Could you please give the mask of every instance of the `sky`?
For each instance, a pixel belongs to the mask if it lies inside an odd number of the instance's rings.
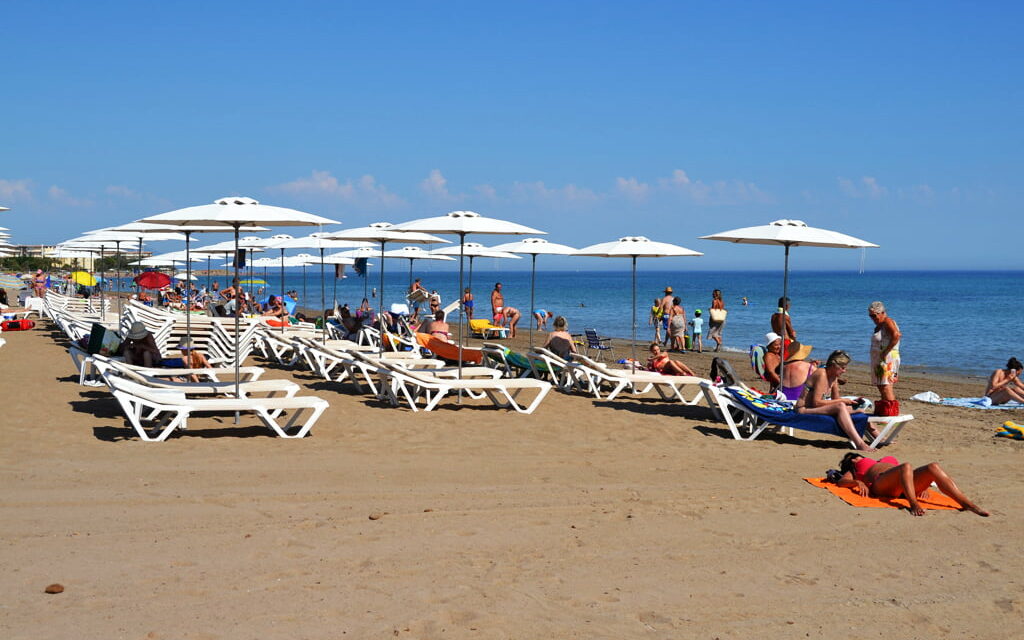
[[[578,247],[636,234],[705,252],[702,258],[649,260],[643,269],[779,269],[782,250],[699,240],[700,235],[792,217],[881,244],[863,257],[867,269],[1020,269],[1024,154],[1021,3],[613,2],[430,3],[412,2],[5,2],[0,111],[0,205],[13,209],[0,215],[15,243],[55,243],[86,231],[236,194],[323,215],[353,227],[378,221],[401,222],[464,208],[545,230],[550,240]],[[804,248],[793,254],[793,269],[858,269],[862,252]],[[610,269],[609,261],[590,258],[544,258],[547,268]],[[514,239],[475,238],[487,245]]]

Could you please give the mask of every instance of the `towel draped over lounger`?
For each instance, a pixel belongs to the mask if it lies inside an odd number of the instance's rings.
[[[759,396],[750,391],[735,387],[728,387],[727,390],[735,399],[761,418],[773,424],[813,432],[831,434],[846,437],[834,416],[813,414],[803,414],[797,413],[793,404]],[[862,435],[867,427],[869,416],[863,413],[855,413],[851,415],[856,431]]]

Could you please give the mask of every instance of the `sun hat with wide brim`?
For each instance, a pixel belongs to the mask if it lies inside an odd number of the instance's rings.
[[[191,339],[185,338],[177,345],[176,349],[183,351],[196,349]]]
[[[796,341],[791,341],[788,346],[788,355],[785,361],[786,363],[803,360],[807,358],[813,349],[813,345],[808,345],[802,344]]]
[[[145,338],[149,333],[149,332],[144,323],[140,321],[136,321],[131,326],[127,335],[127,339],[139,340]]]
[[[671,286],[667,286],[664,291],[666,294],[670,294],[673,293],[673,289]]]

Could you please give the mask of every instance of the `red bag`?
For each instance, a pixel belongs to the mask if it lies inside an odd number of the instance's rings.
[[[22,319],[18,320],[3,321],[0,325],[3,331],[19,331],[32,329],[35,325],[34,321],[26,319]]]
[[[891,401],[879,400],[875,402],[875,416],[889,417],[901,415],[900,410],[899,401],[897,400]]]

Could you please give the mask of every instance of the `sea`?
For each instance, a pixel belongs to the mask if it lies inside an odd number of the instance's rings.
[[[856,361],[867,362],[873,324],[866,311],[873,300],[882,300],[902,331],[901,354],[903,365],[934,373],[984,375],[1005,364],[1010,355],[1024,359],[1024,271],[798,271],[789,273],[790,316],[800,341],[814,346],[811,358],[825,359],[832,350],[845,349]],[[722,290],[728,312],[723,345],[730,351],[747,352],[752,344],[763,343],[784,284],[781,270],[704,272],[641,270],[636,275],[636,334],[641,343],[654,338],[649,321],[651,303],[669,285],[681,299],[689,319],[698,308],[707,320],[713,288]],[[534,307],[567,317],[572,332],[594,327],[601,335],[628,339],[631,335],[632,274],[627,270],[537,271]],[[531,272],[520,270],[477,270],[465,276],[464,286],[472,286],[479,310],[490,311],[489,298],[495,282],[502,282],[506,304],[520,309],[525,315],[519,326],[525,331],[530,303]],[[334,279],[330,265],[325,286],[327,305],[332,305],[335,290],[338,301],[356,308],[365,294],[376,308],[380,276],[372,268],[367,279],[348,271],[346,279]],[[308,267],[304,278],[301,270],[289,269],[285,271],[285,288],[298,290],[302,307],[320,307],[319,266]],[[427,290],[437,290],[446,305],[458,295],[458,271],[416,270]],[[403,301],[410,282],[408,268],[385,272],[384,305]],[[268,292],[279,287],[280,272],[256,270],[254,277],[267,280]]]

